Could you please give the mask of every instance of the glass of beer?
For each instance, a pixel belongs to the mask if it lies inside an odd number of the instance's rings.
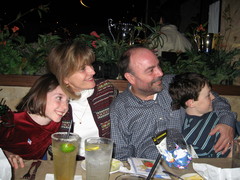
[[[80,136],[74,133],[61,132],[57,132],[57,133],[52,134],[52,150],[53,154],[54,172],[54,179],[57,180],[73,180],[74,178],[76,167],[76,157],[79,149],[80,141]]]
[[[93,137],[85,140],[85,151],[86,171],[86,180],[108,180],[109,178],[110,168],[111,164],[113,147],[113,143],[111,139],[99,137]]]

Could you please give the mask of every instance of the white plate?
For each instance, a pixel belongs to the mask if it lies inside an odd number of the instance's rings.
[[[192,178],[192,180],[200,180],[201,177],[202,179],[203,180],[205,179],[203,178],[198,174],[196,173],[188,173],[183,175],[180,177],[184,179],[187,178],[194,176],[198,176],[199,178],[200,179]],[[191,180],[190,178],[189,180]]]
[[[45,180],[54,180],[54,175],[52,174],[47,174],[46,173]],[[82,176],[80,175],[75,175],[74,178],[74,180],[82,180]]]
[[[114,173],[119,171],[120,167],[123,167],[123,163],[120,161],[116,159],[112,159],[111,165],[111,169],[110,174]],[[81,163],[81,167],[85,170],[86,170],[86,164],[84,159]]]

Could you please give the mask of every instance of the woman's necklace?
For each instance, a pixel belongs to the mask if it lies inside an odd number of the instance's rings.
[[[74,111],[74,106],[72,103],[73,107],[72,111],[74,116],[78,119],[80,125],[81,124],[83,123],[83,117],[85,116],[89,106],[87,98],[93,94],[94,89],[88,89],[90,90],[85,90],[81,92],[81,97],[76,103],[76,107],[75,105],[76,111]],[[79,109],[85,109],[81,112],[77,111]]]
[[[87,109],[87,106],[85,106],[84,109],[84,111],[80,114],[75,113],[73,109],[73,113],[74,115],[78,120],[80,125],[81,124],[83,123],[83,116],[84,116]]]

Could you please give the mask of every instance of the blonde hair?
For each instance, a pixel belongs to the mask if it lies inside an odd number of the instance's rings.
[[[75,41],[71,42],[63,43],[52,49],[48,57],[48,67],[49,71],[55,75],[59,82],[59,83],[63,90],[70,98],[75,99],[81,97],[75,93],[69,85],[65,84],[64,80],[69,77],[73,74],[81,69],[82,69],[87,65],[91,65],[95,60],[95,55],[92,49],[88,46],[84,45],[79,41]]]

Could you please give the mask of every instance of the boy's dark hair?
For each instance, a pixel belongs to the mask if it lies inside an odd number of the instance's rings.
[[[181,107],[186,108],[186,107],[185,103],[190,99],[198,100],[199,94],[203,87],[206,85],[211,88],[212,86],[208,79],[204,76],[201,74],[190,72],[186,72],[188,73],[183,73],[175,76],[170,84],[169,89],[169,93],[172,98],[172,103],[171,105],[173,110],[181,109],[179,108]]]

